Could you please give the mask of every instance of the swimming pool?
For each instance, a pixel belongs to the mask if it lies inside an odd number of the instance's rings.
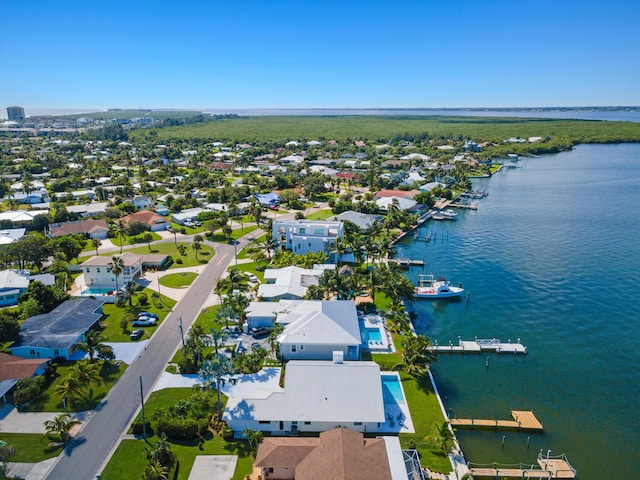
[[[381,333],[379,328],[366,328],[367,335],[368,337],[368,341],[377,342],[382,342],[382,338]]]
[[[405,403],[405,400],[399,378],[397,375],[381,375],[382,388],[383,396],[383,400],[384,404],[396,404],[400,405]]]
[[[82,291],[82,295],[106,295],[110,292],[114,292],[114,288],[100,287],[90,286],[92,287],[87,287],[83,290]]]

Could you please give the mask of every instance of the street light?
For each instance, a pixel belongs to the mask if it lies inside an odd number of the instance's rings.
[[[183,328],[182,320],[181,316],[179,317],[178,318],[179,328],[181,336],[181,342],[182,340],[183,349],[185,346],[185,342]]]
[[[237,241],[235,240],[233,240],[234,252],[235,264],[236,268],[238,266],[237,251],[237,246],[236,248]]]

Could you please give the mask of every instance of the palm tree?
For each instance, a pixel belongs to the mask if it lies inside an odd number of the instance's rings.
[[[148,232],[144,234],[143,237],[144,242],[148,244],[148,248],[150,252],[151,251],[151,247],[150,244],[153,239],[153,237],[151,233]]]
[[[79,349],[88,353],[90,362],[94,361],[96,356],[100,356],[100,353],[104,352],[110,349],[113,354],[113,348],[103,343],[103,339],[99,331],[95,330],[91,330],[86,333],[84,341],[78,345]]]
[[[450,452],[454,445],[454,435],[452,430],[451,430],[449,422],[445,421],[439,425],[435,423],[436,435],[428,438],[438,446],[438,447],[445,455]]]
[[[415,286],[400,272],[393,271],[392,269],[386,269],[390,274],[380,279],[384,282],[379,286],[379,290],[386,294],[390,298],[393,305],[401,305],[404,300],[410,303],[415,302]]]
[[[100,374],[101,366],[93,362],[93,364],[86,360],[79,360],[69,372],[69,376],[74,376],[82,388],[85,387],[88,393],[91,394],[91,385],[94,383],[102,383],[102,378]]]
[[[70,406],[75,399],[79,397],[82,389],[82,386],[79,381],[74,377],[69,375],[61,379],[59,383],[54,386],[52,390],[53,395],[59,396],[62,400],[63,403],[66,407],[66,402],[68,399]]]
[[[264,437],[263,433],[261,431],[257,431],[248,427],[243,430],[242,434],[248,441],[254,455],[257,451],[257,449]]]
[[[193,242],[192,247],[195,253],[196,261],[198,258],[198,252],[201,248],[201,244],[203,241],[203,237],[200,235],[195,235],[193,239]]]
[[[137,289],[138,285],[135,281],[130,280],[126,282],[123,288],[123,295],[126,300],[128,300],[129,306],[132,306],[132,299],[134,294]]]
[[[94,238],[90,241],[94,249],[95,247],[96,253],[96,257],[99,253],[98,252],[99,247],[101,246],[101,242],[99,239],[95,238]]]
[[[433,348],[431,342],[428,337],[421,335],[410,335],[404,335],[401,344],[403,349],[402,356],[402,363],[396,365],[392,368],[396,370],[404,368],[408,374],[419,377],[425,374],[431,364],[437,361],[437,353]]]
[[[44,422],[45,434],[49,435],[53,434],[56,435],[60,435],[61,441],[65,443],[71,438],[69,432],[76,425],[82,424],[81,422],[76,420],[71,420],[70,414],[60,414],[52,420],[48,420]]]
[[[118,281],[118,276],[123,272],[125,267],[124,262],[120,256],[112,256],[112,260],[109,264],[112,272],[115,276],[116,290],[116,296],[118,293],[119,288]]]
[[[235,290],[246,291],[248,288],[248,281],[246,275],[237,268],[233,267],[228,270],[228,278],[230,289],[229,293]]]
[[[115,222],[114,227],[117,235],[120,239],[121,244],[120,247],[120,254],[122,254],[124,240],[127,234],[127,227],[126,223],[122,220],[119,220]]]
[[[169,469],[165,466],[161,464],[158,460],[150,460],[149,464],[143,475],[143,480],[168,480],[169,476]]]
[[[222,408],[220,387],[228,381],[232,384],[234,384],[238,381],[232,376],[235,374],[235,366],[232,360],[225,356],[221,355],[215,355],[212,359],[206,360],[203,364],[199,374],[203,379],[206,386],[215,386],[217,394],[217,409],[218,419],[222,419]]]

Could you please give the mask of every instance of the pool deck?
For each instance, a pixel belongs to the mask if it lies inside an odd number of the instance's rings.
[[[375,314],[370,314],[366,315],[359,315],[359,320],[363,322],[363,329],[379,329],[381,340],[369,341],[365,346],[373,353],[391,353],[395,352],[395,347],[385,326],[385,319],[379,315]]]

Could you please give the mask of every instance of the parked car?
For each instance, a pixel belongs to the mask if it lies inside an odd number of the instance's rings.
[[[263,348],[261,344],[257,342],[253,342],[251,345],[251,348],[252,352],[256,352],[258,350],[263,349]]]
[[[137,340],[141,338],[143,336],[144,332],[143,330],[139,329],[135,330],[130,334],[130,339],[133,340]]]
[[[228,327],[224,327],[220,330],[223,332],[227,333],[229,335],[233,335],[242,333],[240,327],[236,326],[230,326]]]
[[[153,318],[149,317],[138,317],[138,318],[132,321],[132,325],[135,326],[154,326],[157,324],[157,320]]]
[[[194,219],[193,224],[197,227],[201,226],[201,225],[200,221],[196,220],[195,221]]]
[[[158,320],[159,318],[159,316],[155,313],[144,311],[138,313],[138,317],[149,317]]]
[[[171,232],[172,230],[172,225],[170,224],[165,227],[167,231]]]
[[[193,228],[195,225],[192,219],[188,219],[184,221],[183,225],[187,227]]]
[[[253,338],[257,339],[262,338],[269,336],[271,329],[268,327],[255,327],[250,330],[250,332]]]
[[[253,283],[257,283],[258,281],[258,279],[256,275],[252,274],[248,274],[247,277],[249,282]]]

